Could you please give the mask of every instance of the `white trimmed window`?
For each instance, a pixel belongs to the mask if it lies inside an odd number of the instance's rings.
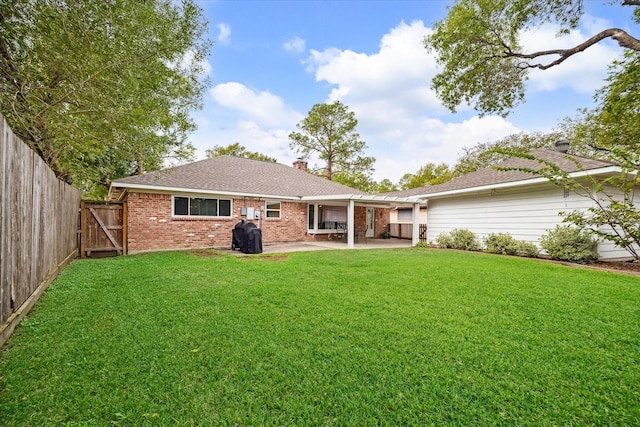
[[[179,217],[231,217],[231,200],[227,199],[221,199],[194,197],[173,196],[173,215]]]
[[[275,218],[273,219],[281,218],[281,202],[277,201],[267,201],[266,204],[266,218]]]
[[[398,221],[412,221],[413,219],[413,210],[411,209],[398,209],[397,213],[398,215]]]

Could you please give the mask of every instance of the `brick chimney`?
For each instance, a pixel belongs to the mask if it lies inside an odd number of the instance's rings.
[[[301,170],[305,172],[307,171],[308,162],[301,158],[299,158],[294,162],[293,163],[293,167],[297,169]]]

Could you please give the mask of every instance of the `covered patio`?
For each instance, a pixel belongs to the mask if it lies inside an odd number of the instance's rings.
[[[363,194],[356,195],[348,194],[349,195],[321,196],[307,196],[300,198],[308,203],[308,234],[314,237],[324,235],[342,236],[338,241],[325,243],[346,244],[346,249],[355,249],[356,245],[367,244],[374,240],[389,240],[387,239],[374,239],[379,236],[380,230],[375,228],[374,209],[390,209],[400,207],[410,208],[412,213],[412,232],[411,239],[403,241],[413,247],[419,242],[420,224],[420,208],[422,200],[403,197],[397,197]],[[362,208],[366,209],[366,219],[360,217],[360,221],[356,221],[356,206],[362,214]]]

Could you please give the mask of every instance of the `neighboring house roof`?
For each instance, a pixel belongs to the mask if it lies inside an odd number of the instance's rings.
[[[413,189],[387,193],[383,193],[384,195],[400,197],[432,197],[443,193],[460,192],[467,190],[476,190],[482,188],[491,188],[502,185],[524,185],[547,181],[546,178],[526,172],[516,171],[504,171],[498,170],[493,167],[488,167],[459,177],[438,185],[430,185]],[[529,152],[538,159],[542,159],[556,164],[563,170],[569,173],[576,173],[584,171],[596,171],[607,172],[616,167],[615,163],[572,155],[552,150],[541,148]],[[536,169],[542,167],[541,163],[535,160],[524,159],[519,157],[511,157],[495,166],[511,168],[525,168]],[[575,162],[569,159],[573,158]]]
[[[112,183],[112,187],[175,191],[179,189],[190,191],[219,192],[223,194],[231,194],[298,198],[304,196],[362,195],[367,194],[359,190],[339,184],[292,167],[277,163],[224,155],[141,175],[116,180]]]

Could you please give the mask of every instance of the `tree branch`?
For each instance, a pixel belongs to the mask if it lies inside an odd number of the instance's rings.
[[[612,28],[603,31],[595,35],[584,42],[570,49],[558,49],[535,52],[530,54],[519,53],[511,51],[508,47],[505,48],[504,57],[508,58],[510,57],[524,59],[535,59],[543,56],[552,55],[557,55],[560,57],[554,61],[547,64],[532,64],[525,62],[520,63],[518,67],[527,68],[536,68],[544,70],[560,64],[570,57],[585,50],[590,47],[607,38],[612,38],[617,41],[621,47],[628,48],[633,50],[640,51],[640,40],[635,38],[622,29]]]

